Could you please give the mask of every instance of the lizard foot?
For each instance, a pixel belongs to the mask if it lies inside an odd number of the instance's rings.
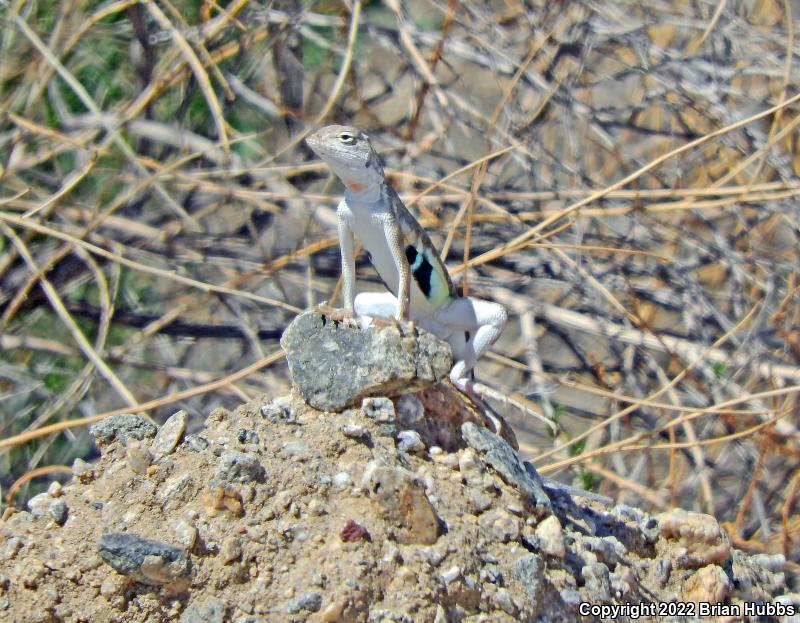
[[[397,328],[402,337],[413,336],[416,332],[416,325],[413,320],[401,320],[395,317],[386,318],[384,317],[374,317],[370,326],[383,327],[393,326]]]
[[[361,328],[358,320],[353,311],[341,308],[336,308],[329,306],[326,304],[320,304],[314,308],[326,317],[349,328]]]

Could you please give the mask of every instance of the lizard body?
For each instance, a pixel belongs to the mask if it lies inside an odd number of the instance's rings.
[[[457,294],[448,273],[428,235],[411,214],[387,181],[379,158],[372,147],[367,136],[357,128],[345,126],[327,126],[310,135],[306,141],[313,151],[324,160],[345,186],[345,196],[336,210],[342,259],[343,288],[345,308],[356,315],[367,326],[373,317],[410,320],[448,342],[453,352],[454,365],[449,377],[456,387],[471,395],[481,394],[470,376],[476,361],[502,333],[508,314],[502,305],[472,297],[462,297]],[[365,292],[355,296],[354,234],[369,253],[372,264],[388,288],[388,293]]]

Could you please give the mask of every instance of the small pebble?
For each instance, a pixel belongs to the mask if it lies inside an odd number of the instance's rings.
[[[234,450],[229,450],[222,453],[221,458],[216,474],[216,479],[223,481],[244,483],[256,481],[257,482],[264,482],[266,474],[265,470],[255,455]]]
[[[68,508],[66,502],[60,498],[51,502],[48,509],[50,516],[55,520],[58,525],[64,525],[68,517]]]
[[[80,458],[76,458],[73,462],[72,467],[72,472],[75,478],[80,482],[84,484],[87,484],[95,478],[94,466]]]
[[[222,543],[219,554],[223,564],[227,565],[241,558],[242,554],[242,547],[241,540],[235,537],[227,537]]]
[[[335,474],[332,479],[332,485],[335,490],[341,491],[349,487],[352,483],[352,478],[348,472],[343,471]]]
[[[362,410],[367,417],[374,419],[380,423],[390,423],[396,421],[396,413],[394,405],[390,399],[385,397],[369,397],[362,400]]]
[[[483,566],[480,571],[480,579],[486,582],[498,585],[503,585],[503,576],[497,565],[492,564]]]
[[[457,468],[459,464],[459,459],[458,454],[454,453],[442,453],[440,454],[432,455],[432,459],[437,463],[453,469]]]
[[[413,430],[405,430],[399,432],[397,436],[397,446],[398,450],[408,453],[422,453],[425,449],[425,445],[419,433]]]
[[[169,417],[159,429],[153,442],[150,448],[154,461],[158,461],[171,453],[180,442],[185,432],[188,421],[188,412],[185,410],[180,410]]]
[[[291,400],[289,396],[285,396],[276,399],[266,405],[262,405],[260,409],[262,416],[268,419],[288,423],[296,423],[296,417],[291,406]]]
[[[241,428],[237,430],[236,436],[239,443],[246,444],[259,444],[259,438],[255,431],[245,428]]]
[[[555,515],[551,515],[540,522],[536,529],[536,535],[539,539],[541,551],[546,555],[558,558],[563,558],[566,550],[563,531],[559,520]]]
[[[479,490],[469,489],[466,493],[466,501],[469,512],[475,515],[479,515],[491,507],[493,502],[493,497],[485,492]]]
[[[218,598],[210,597],[200,601],[190,602],[180,617],[179,623],[224,623],[226,609],[225,602]]]
[[[311,515],[316,516],[321,516],[327,514],[327,509],[322,501],[318,498],[312,498],[308,505],[308,510]]]
[[[148,419],[142,416],[133,414],[122,414],[107,417],[90,426],[90,432],[93,436],[98,446],[106,445],[118,439],[124,443],[130,439],[141,440],[154,437],[157,432],[157,427]]]
[[[277,492],[273,498],[273,507],[281,511],[285,511],[288,510],[292,503],[294,495],[291,490],[282,490]]]
[[[42,517],[48,513],[50,504],[52,500],[51,496],[47,492],[43,492],[32,497],[28,502],[29,509],[33,517]]]
[[[499,588],[492,597],[492,600],[497,607],[508,615],[513,616],[517,612],[510,593],[506,588]]]
[[[458,566],[454,566],[441,573],[441,577],[445,584],[449,584],[458,579],[461,575],[461,571]]]
[[[289,614],[296,614],[302,611],[315,612],[320,610],[322,603],[322,598],[321,594],[315,591],[306,591],[288,601],[285,606],[285,611]]]
[[[366,429],[362,426],[355,424],[346,424],[342,426],[341,430],[344,436],[350,438],[357,439],[366,437],[367,433]]]
[[[353,542],[361,540],[370,540],[370,535],[366,529],[353,519],[349,519],[340,531],[340,537],[343,542]]]
[[[185,442],[189,449],[196,452],[201,452],[208,448],[209,442],[206,438],[198,435],[190,434],[185,436]]]
[[[152,462],[153,458],[150,452],[140,441],[130,438],[126,445],[126,461],[130,469],[135,473],[141,475],[145,475]]]
[[[340,620],[344,610],[345,604],[340,601],[335,601],[328,604],[321,614],[321,618],[324,623],[335,623]]]
[[[175,533],[178,543],[188,551],[190,551],[194,546],[197,540],[198,533],[197,528],[185,519],[179,519],[173,523],[173,532]]]

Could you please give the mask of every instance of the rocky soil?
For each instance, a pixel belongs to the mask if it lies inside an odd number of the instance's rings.
[[[663,609],[668,602],[765,603],[787,608],[800,602],[780,556],[752,555],[733,549],[714,517],[675,509],[654,517],[629,506],[614,506],[598,496],[587,498],[540,479],[531,466],[519,460],[512,443],[482,427],[474,409],[462,408],[445,389],[429,388],[421,398],[413,394],[390,398],[375,395],[386,382],[396,391],[398,382],[382,378],[353,406],[339,413],[309,407],[298,389],[288,397],[255,400],[231,412],[219,409],[209,413],[200,432],[186,435],[187,413],[178,412],[159,428],[140,415],[117,416],[100,422],[91,430],[103,455],[95,465],[76,461],[73,481],[63,487],[57,483],[31,501],[30,510],[7,513],[0,525],[0,620],[7,622],[240,623],[322,621],[416,622],[599,621],[599,610],[585,614],[587,605],[644,604]],[[358,330],[337,323],[318,323],[320,344],[304,333],[307,347],[333,354]],[[418,338],[386,327],[377,342],[396,340],[414,355]],[[444,419],[435,405],[449,410]],[[661,620],[657,614],[639,620]]]

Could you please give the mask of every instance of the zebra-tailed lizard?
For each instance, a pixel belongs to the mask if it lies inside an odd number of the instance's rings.
[[[307,144],[331,169],[347,188],[337,210],[338,230],[341,253],[344,303],[346,311],[355,315],[362,327],[369,326],[373,318],[394,318],[400,323],[410,321],[448,342],[452,351],[454,364],[449,375],[454,386],[480,404],[482,399],[490,398],[512,405],[545,421],[552,428],[553,423],[522,404],[487,386],[474,381],[472,372],[476,362],[500,336],[507,321],[507,310],[499,303],[457,295],[447,270],[428,236],[386,180],[382,165],[366,134],[354,127],[333,125],[322,128],[306,139]],[[371,262],[389,291],[384,293],[366,292],[355,294],[354,234],[370,255]]]

